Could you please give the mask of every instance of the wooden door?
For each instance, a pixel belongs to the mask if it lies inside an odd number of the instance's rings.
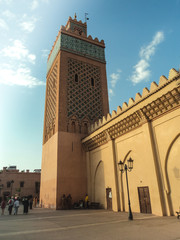
[[[149,188],[147,187],[138,187],[139,202],[140,206],[140,212],[143,213],[152,213],[151,208],[150,197],[149,192]]]
[[[106,188],[106,194],[107,204],[107,208],[108,210],[112,210],[112,189],[110,188]]]

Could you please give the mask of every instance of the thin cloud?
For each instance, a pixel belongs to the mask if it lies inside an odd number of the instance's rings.
[[[31,4],[31,10],[34,10],[38,8],[39,6],[40,1],[41,2],[47,4],[49,4],[49,0],[40,0],[42,1],[38,0],[33,0]]]
[[[0,0],[0,5],[1,3],[4,4],[10,5],[12,2],[12,0]]]
[[[110,82],[113,89],[116,85],[120,77],[120,74],[121,70],[117,70],[117,73],[113,73],[110,75],[111,79]]]
[[[142,80],[147,79],[150,77],[150,70],[148,70],[149,64],[146,60],[142,59],[133,67],[135,70],[132,77],[132,82],[136,84],[137,83],[141,82]]]
[[[32,32],[35,28],[35,22],[33,21],[27,21],[25,22],[21,22],[20,25],[23,30],[27,32]]]
[[[7,24],[4,19],[0,18],[0,28],[2,29],[9,30],[9,28]]]
[[[15,14],[8,10],[5,11],[4,12],[3,10],[2,15],[11,20],[15,17]]]
[[[160,32],[157,32],[152,41],[150,44],[145,47],[142,47],[139,54],[140,58],[141,58],[138,63],[134,66],[133,67],[134,71],[131,77],[131,81],[135,84],[136,84],[144,80],[148,80],[150,76],[150,70],[149,70],[151,57],[155,54],[157,47],[164,39],[164,33],[159,31]]]
[[[46,84],[35,77],[32,76],[31,71],[28,67],[19,66],[15,69],[13,69],[11,65],[7,65],[7,64],[0,67],[0,82],[1,84],[10,85],[15,85],[27,87],[33,87],[43,85],[45,85]]]
[[[33,0],[31,6],[31,10],[36,10],[34,9],[38,8],[39,4],[38,0]]]
[[[24,61],[27,61],[33,64],[35,64],[36,56],[33,54],[29,53],[29,51],[20,40],[14,40],[12,45],[10,46],[8,46],[2,49],[0,53],[2,53],[0,54],[6,57],[10,57],[8,58],[13,59]]]
[[[142,58],[146,58],[144,59],[149,60],[151,56],[153,56],[155,53],[157,45],[158,45],[164,40],[164,36],[163,32],[157,32],[152,41],[148,46],[144,47],[141,48],[140,53],[140,57]]]
[[[114,92],[112,88],[109,89],[109,94],[110,96],[114,96]]]
[[[111,101],[111,97],[115,95],[114,93],[114,89],[116,86],[116,85],[120,78],[120,73],[122,72],[119,68],[118,70],[110,75],[110,79],[111,77],[110,81],[110,85],[109,92],[110,99]]]
[[[25,20],[22,20],[20,24],[21,29],[25,31],[26,32],[30,33],[33,32],[33,31],[35,28],[37,20],[35,17],[33,17],[29,20],[26,20],[27,17],[25,14],[23,17]]]

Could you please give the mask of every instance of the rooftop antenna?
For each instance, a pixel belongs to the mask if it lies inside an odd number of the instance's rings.
[[[88,13],[85,13],[85,22],[87,25],[87,20],[89,20],[89,17],[87,17]]]

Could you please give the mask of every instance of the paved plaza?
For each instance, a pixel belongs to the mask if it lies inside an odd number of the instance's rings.
[[[175,217],[159,217],[152,215],[134,213],[134,221],[128,221],[128,214],[119,212],[119,213],[103,210],[64,210],[58,211],[38,208],[31,210],[27,215],[23,215],[22,205],[17,216],[13,215],[9,216],[6,208],[5,216],[0,216],[0,240],[11,240],[9,239],[18,240],[34,240],[38,239],[49,240],[64,240],[68,239],[77,240],[81,239],[86,240],[117,240],[121,239],[124,240],[128,239],[141,240],[180,240],[180,221]]]

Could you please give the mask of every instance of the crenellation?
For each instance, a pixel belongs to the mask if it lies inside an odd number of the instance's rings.
[[[161,76],[159,82],[159,86],[155,81],[151,82],[150,90],[146,87],[143,89],[142,94],[142,96],[138,91],[135,96],[135,100],[132,98],[130,98],[128,104],[125,101],[122,106],[123,107],[119,106],[117,107],[117,111],[113,110],[112,112],[112,116],[108,112],[107,116],[103,116],[102,120],[99,119],[99,120],[95,125],[93,128],[93,131],[99,127],[105,124],[113,118],[120,114],[128,108],[132,106],[137,103],[137,102],[142,100],[149,94],[155,91],[160,87],[165,84],[170,80],[172,80],[172,78],[176,77],[177,74],[179,74],[179,72],[177,72],[174,68],[170,70],[170,79],[168,79],[163,75]],[[91,129],[92,131],[92,128]]]
[[[102,124],[102,119],[99,119],[98,122],[98,126],[101,126]]]
[[[151,92],[157,89],[158,87],[157,83],[154,81],[151,83],[150,89],[150,93]]]
[[[60,30],[65,30],[66,29],[64,25],[61,25]]]
[[[121,106],[118,106],[117,109],[117,114],[119,114],[123,111],[122,110]]]
[[[97,129],[99,125],[97,120],[94,124],[94,128]]]
[[[163,74],[160,78],[159,83],[159,87],[167,83],[168,80]]]
[[[111,120],[111,114],[109,112],[107,115],[107,121]]]
[[[171,80],[179,74],[179,72],[173,68],[171,70],[170,68],[168,80]]]
[[[117,115],[117,113],[114,109],[112,112],[112,118],[116,117]]]
[[[135,102],[133,98],[129,98],[128,107],[132,106],[134,103]]]
[[[135,98],[135,102],[137,102],[142,99],[142,97],[140,93],[138,93],[140,92],[136,93]]]
[[[149,94],[149,90],[146,86],[145,88],[143,88],[142,94],[142,98],[148,95]]]
[[[102,121],[103,126],[107,121],[107,120],[106,116],[103,116]]]
[[[127,102],[124,102],[122,106],[122,109],[123,111],[128,108],[128,106]]]

